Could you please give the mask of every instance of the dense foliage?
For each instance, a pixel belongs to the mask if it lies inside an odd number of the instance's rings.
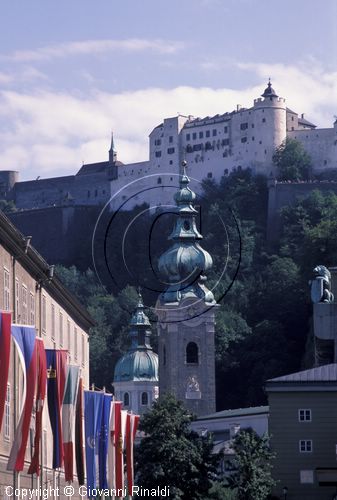
[[[211,478],[215,476],[220,456],[212,454],[213,443],[209,437],[201,437],[190,429],[190,424],[192,417],[185,407],[171,395],[166,395],[155,402],[151,410],[144,415],[140,422],[140,429],[145,435],[136,450],[136,482],[146,488],[153,488],[169,486],[170,490],[170,498],[176,500],[190,500],[205,499],[213,484]]]
[[[272,465],[272,461],[275,456],[271,451],[269,445],[269,438],[265,435],[260,437],[253,429],[249,428],[239,432],[236,436],[233,443],[233,448],[235,452],[235,457],[234,461],[236,465],[237,471],[230,479],[233,486],[236,490],[236,498],[239,500],[264,500],[268,498],[275,483],[271,475]]]
[[[295,139],[287,138],[276,150],[273,156],[273,161],[278,170],[278,180],[305,180],[309,179],[311,172],[311,159],[307,152],[304,149],[302,144]]]

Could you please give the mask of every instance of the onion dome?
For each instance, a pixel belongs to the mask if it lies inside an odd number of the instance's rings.
[[[201,247],[198,242],[202,237],[197,228],[195,219],[198,212],[193,205],[197,195],[190,189],[189,184],[190,180],[186,173],[186,162],[183,162],[184,170],[180,182],[180,189],[175,195],[177,219],[173,230],[169,238],[174,241],[172,245],[160,258],[158,265],[160,273],[165,277],[165,282],[169,285],[166,291],[162,294],[161,299],[165,302],[178,302],[184,298],[189,297],[196,297],[204,299],[207,302],[214,302],[213,294],[202,284],[207,280],[203,273],[212,267],[212,259],[209,253]]]
[[[131,345],[128,351],[116,364],[114,376],[114,382],[131,381],[158,381],[158,355],[153,352],[150,342],[151,331],[149,319],[144,312],[144,307],[140,293],[137,306],[130,322],[130,327]]]
[[[278,97],[278,96],[273,88],[272,89],[270,78],[267,87],[264,91],[264,92],[261,96],[266,98],[269,97]]]

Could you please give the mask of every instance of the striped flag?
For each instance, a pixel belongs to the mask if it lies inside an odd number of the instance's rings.
[[[88,492],[96,489],[96,472],[97,468],[96,463],[96,458],[98,458],[98,453],[99,435],[101,428],[102,417],[104,396],[104,392],[84,391],[85,407],[85,442],[86,460],[87,482],[87,486]]]
[[[108,442],[109,424],[111,403],[112,399],[112,395],[104,394],[102,417],[101,428],[99,438],[99,485],[100,489],[108,489],[107,478],[107,462]]]
[[[37,367],[36,360],[36,333],[35,328],[31,327],[13,325],[11,329],[12,336],[17,349],[24,376],[24,403],[15,435],[7,466],[7,470],[14,471],[23,471],[24,459],[26,448],[35,392]]]
[[[1,373],[0,380],[0,431],[1,429],[3,416],[6,397],[9,367],[10,356],[11,334],[11,314],[3,312],[4,313],[0,313],[0,375]]]
[[[34,452],[28,472],[30,474],[35,474],[39,475],[40,469],[39,465],[40,459],[40,446],[42,430],[42,417],[46,392],[47,373],[46,368],[46,355],[43,340],[39,338],[36,338],[37,362],[37,376],[36,399],[36,408],[35,429],[34,448]]]
[[[73,481],[73,434],[75,414],[75,406],[77,394],[79,378],[79,367],[77,366],[69,365],[67,369],[67,378],[62,409],[62,431],[63,439],[64,461],[65,481]]]
[[[80,486],[84,485],[84,467],[83,444],[83,381],[80,377],[77,396],[76,407],[75,430],[75,448],[76,462],[76,466],[78,481]]]
[[[121,416],[121,412],[122,402],[118,401],[113,401],[111,407],[109,429],[108,452],[108,485],[110,489],[116,489],[116,450],[118,442],[120,425]]]
[[[53,469],[62,467],[64,454],[63,447],[62,429],[61,410],[64,393],[66,378],[66,372],[67,350],[60,350],[46,349],[46,355],[48,386],[47,390],[48,394],[48,405],[49,415],[53,436]]]
[[[127,414],[126,435],[126,455],[127,477],[127,483],[128,493],[131,498],[132,495],[132,491],[134,479],[134,442],[140,416],[132,414]]]

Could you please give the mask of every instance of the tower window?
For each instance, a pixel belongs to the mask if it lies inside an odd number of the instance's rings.
[[[141,396],[141,404],[144,405],[148,405],[148,394],[147,392],[143,392]]]
[[[197,345],[195,342],[189,342],[186,347],[186,363],[189,364],[198,364],[199,360],[198,346]]]
[[[162,183],[162,179],[159,177],[157,180],[157,184],[161,184]]]
[[[212,172],[208,172],[207,177],[208,178],[212,178]]]
[[[265,123],[266,121],[266,119],[264,117],[262,120],[262,123]]]
[[[125,392],[127,393],[124,393],[123,401],[124,405],[125,406],[129,406],[130,402],[130,400],[129,393]]]

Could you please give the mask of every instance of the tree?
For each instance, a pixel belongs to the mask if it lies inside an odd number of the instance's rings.
[[[275,151],[273,158],[274,163],[278,169],[278,180],[306,180],[309,178],[311,167],[311,159],[304,149],[301,143],[295,139],[287,138],[281,144]]]
[[[237,496],[238,500],[264,500],[270,495],[271,490],[275,483],[271,475],[272,465],[272,461],[275,457],[275,454],[271,452],[269,444],[269,439],[267,435],[259,436],[252,428],[248,428],[239,432],[236,436],[233,443],[233,448],[235,452],[235,461],[237,468],[237,472],[231,479],[232,486],[237,488]]]
[[[216,474],[216,465],[221,457],[212,454],[213,443],[209,437],[200,437],[194,432],[190,430],[190,423],[193,417],[185,408],[182,403],[178,401],[171,395],[165,395],[155,402],[151,410],[146,413],[141,419],[139,429],[146,434],[136,449],[136,482],[145,488],[170,487],[170,498],[176,500],[204,499],[212,485],[211,477]]]

